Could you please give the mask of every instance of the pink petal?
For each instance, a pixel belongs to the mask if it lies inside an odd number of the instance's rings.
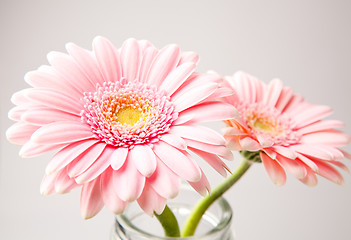
[[[329,115],[332,113],[332,109],[328,106],[318,105],[311,105],[310,107],[303,111],[301,111],[294,116],[294,120],[296,121],[296,128],[301,128],[319,120],[320,120]]]
[[[139,40],[138,42],[141,55],[144,55],[145,52],[148,48],[153,47],[152,43],[148,42],[150,41],[144,40]]]
[[[13,108],[8,112],[8,118],[15,121],[20,121],[22,116],[27,110],[27,108],[22,106],[17,106]]]
[[[277,155],[277,160],[283,168],[289,172],[294,176],[299,179],[303,178],[306,176],[307,172],[305,167],[300,163],[298,159],[290,159],[285,157],[281,155]]]
[[[177,148],[181,150],[185,150],[187,149],[187,145],[184,139],[176,135],[172,134],[163,134],[161,138],[159,139],[161,140],[172,146]]]
[[[284,109],[287,105],[293,96],[293,90],[290,88],[286,87],[282,89],[280,96],[277,102],[275,107],[278,111],[283,112]]]
[[[290,110],[289,110],[288,114],[291,116],[295,116],[303,112],[311,110],[311,108],[313,108],[319,105],[314,105],[306,101],[301,97],[301,102],[295,104],[294,108]],[[294,95],[294,99],[295,98],[299,95]],[[296,124],[296,120],[294,123]],[[290,108],[290,105],[289,106]]]
[[[342,160],[344,157],[344,155],[342,151],[341,151],[337,148],[327,145],[323,145],[322,147],[333,156],[333,160],[338,161]]]
[[[101,154],[91,166],[84,172],[76,177],[75,176],[75,181],[79,184],[83,184],[89,182],[94,179],[98,177],[102,173],[110,166],[112,154],[114,153],[115,149],[115,147],[108,145],[106,145],[106,146]]]
[[[167,76],[170,72],[174,70],[178,63],[180,58],[180,51],[177,45],[168,45],[159,51],[152,64],[150,67],[150,69],[146,79],[146,82],[150,85],[154,85],[158,87]]]
[[[284,169],[274,160],[269,157],[265,153],[261,152],[260,151],[260,156],[266,170],[266,171],[273,182],[275,184],[279,186],[284,185],[286,181],[286,175]]]
[[[248,134],[244,132],[235,127],[224,127],[221,129],[224,136],[226,137],[226,136],[230,137],[233,136],[238,137],[243,135],[247,135]]]
[[[201,171],[198,165],[191,157],[186,155],[173,147],[161,141],[154,145],[154,151],[159,158],[173,171],[178,175],[183,178],[189,181],[195,182],[201,180]]]
[[[226,103],[213,101],[212,102],[208,102],[194,106],[185,110],[180,113],[180,117],[187,116],[190,118],[192,123],[203,122],[213,121],[226,120],[239,117],[239,113],[238,112],[232,105]]]
[[[150,177],[156,169],[156,158],[154,153],[150,147],[146,145],[136,145],[134,148],[129,151],[128,156],[128,161],[133,161],[136,167],[140,173],[146,177]]]
[[[186,109],[195,105],[205,99],[209,96],[218,88],[218,84],[216,83],[207,83],[209,84],[204,84],[190,90],[186,92],[178,97],[173,99],[173,101],[175,105],[175,109],[178,113]]]
[[[179,126],[173,126],[171,129],[171,133],[180,136],[180,137],[192,140],[210,144],[217,145],[224,145],[225,143],[225,139],[220,134],[213,130],[209,128],[203,126],[195,125],[189,126],[191,125],[181,125]]]
[[[307,169],[306,167],[307,172],[306,176],[304,178],[300,179],[299,180],[308,186],[312,187],[317,185],[318,181],[318,180],[315,174],[311,169],[307,167]]]
[[[94,137],[90,127],[80,122],[70,121],[58,121],[60,122],[55,122],[44,126],[37,130],[32,136],[31,140],[36,143],[45,145],[46,144],[57,144],[70,143],[82,140],[89,139]]]
[[[66,166],[81,154],[97,142],[97,140],[81,140],[83,141],[76,142],[69,145],[57,152],[48,164],[46,168],[46,174],[50,174],[63,168]],[[51,145],[43,145],[46,146],[53,146]]]
[[[181,179],[171,170],[157,157],[157,169],[154,173],[147,181],[154,189],[158,194],[168,199],[176,197],[180,190],[181,184]]]
[[[32,89],[26,93],[26,97],[31,101],[42,106],[46,106],[46,107],[55,109],[75,115],[79,115],[79,114],[83,107],[79,100],[75,99],[65,94],[52,89]]]
[[[343,122],[336,120],[325,120],[323,121],[319,121],[312,124],[304,127],[298,130],[297,132],[302,135],[310,133],[315,132],[323,131],[331,129],[343,127],[344,126]]]
[[[232,89],[225,87],[220,87],[216,89],[207,99],[203,100],[203,102],[213,101],[217,101],[223,98],[228,97],[234,94],[234,91]]]
[[[188,181],[191,186],[199,193],[203,196],[207,196],[205,195],[210,194],[211,188],[207,178],[203,172],[202,173],[200,181],[194,182],[192,182]]]
[[[53,194],[56,193],[55,188],[55,181],[58,174],[60,174],[60,171],[59,171],[52,174],[48,175],[45,174],[42,180],[40,187],[40,193],[45,196],[48,196]]]
[[[303,144],[299,145],[294,145],[289,148],[293,150],[304,155],[308,155],[309,156],[318,158],[326,160],[333,160],[333,155],[328,152],[321,146],[315,145],[310,145]]]
[[[297,158],[297,153],[289,148],[287,147],[276,145],[274,146],[272,146],[271,149],[276,152],[283,156],[288,158],[293,159]]]
[[[289,100],[285,107],[282,111],[282,113],[284,113],[291,114],[293,116],[295,115],[290,113],[294,111],[300,110],[299,107],[304,105],[306,104],[303,104],[304,99],[300,95],[294,94]]]
[[[51,67],[49,66],[41,66],[40,69],[34,71],[30,71],[25,74],[24,78],[25,82],[34,87],[52,88],[53,86],[56,87],[62,88],[62,82],[56,81],[57,76],[54,75]]]
[[[29,158],[37,156],[50,151],[58,149],[66,145],[67,144],[59,144],[43,145],[39,145],[34,143],[30,141],[29,141],[24,144],[19,153],[20,156],[24,158]]]
[[[189,122],[194,118],[194,114],[185,115],[181,114],[182,115],[179,115],[177,119],[173,122],[173,125],[184,125],[182,124],[187,123]]]
[[[258,88],[253,86],[260,84],[260,82],[256,83],[257,82],[255,78],[246,73],[239,71],[233,75],[232,81],[231,79],[227,79],[227,81],[231,87],[235,90],[240,99],[246,102],[251,103],[252,103],[256,101],[256,88]]]
[[[227,160],[233,160],[233,156],[231,151],[224,146],[220,145],[213,145],[200,142],[191,140],[190,139],[186,139],[186,140],[188,147],[190,147],[204,151],[210,153],[215,154]]]
[[[241,145],[240,144],[240,138],[235,136],[225,136],[225,138],[227,142],[226,146],[230,149],[232,150],[239,151],[243,149]]]
[[[195,72],[194,72],[177,90],[171,97],[174,99],[177,99],[181,97],[188,92],[198,88],[199,86],[211,84],[217,83],[215,84],[221,85],[222,81],[221,76],[215,73],[200,74]],[[216,89],[210,93],[209,96],[211,96],[216,90]]]
[[[139,198],[144,188],[145,184],[145,177],[137,170],[132,161],[125,161],[124,165],[118,171],[114,171],[113,173],[114,175],[113,180],[114,178],[114,185],[116,189],[116,191],[120,199],[124,201],[129,202],[134,201]]]
[[[266,148],[262,150],[270,157],[270,158],[275,160],[277,156],[277,153],[270,148]]]
[[[104,204],[101,195],[100,181],[100,177],[91,182],[84,184],[81,191],[80,206],[81,213],[84,219],[88,219],[93,217],[103,208]]]
[[[351,160],[351,154],[349,153],[339,149],[343,154],[344,156],[345,157]]]
[[[79,115],[75,115],[55,109],[42,107],[43,108],[33,108],[26,112],[22,115],[22,120],[28,123],[35,125],[41,126],[55,122],[59,121],[63,121],[67,120],[72,121],[79,121],[80,123],[80,117]]]
[[[156,212],[156,214],[161,214],[163,211],[166,205],[167,199],[162,197],[147,183],[146,182],[143,192],[140,197],[137,201],[140,206],[144,211],[146,213],[151,216],[153,216],[154,212]]]
[[[37,69],[39,70],[29,72],[24,76],[24,80],[30,85],[37,88],[48,88],[57,90],[61,92],[66,93],[71,96],[81,96],[84,89],[80,88],[77,88],[76,83],[68,81],[67,80],[66,78],[57,73],[57,72],[53,67],[49,66],[42,66]]]
[[[171,96],[185,81],[190,75],[194,72],[196,65],[192,63],[184,63],[171,72],[170,73],[161,84],[159,88],[160,90],[164,90],[166,91],[168,96]]]
[[[98,83],[102,85],[104,81],[104,79],[99,69],[98,64],[92,52],[88,51],[87,50],[80,47],[73,43],[69,43],[65,45],[68,52],[73,58],[79,67],[86,75],[90,80],[90,82],[94,83]]]
[[[225,98],[227,102],[234,105],[235,104],[245,99],[248,101],[250,100],[245,98],[246,92],[247,94],[246,88],[241,88],[242,84],[240,84],[242,76],[243,72],[239,71],[238,71],[231,77],[228,76],[224,77],[224,85],[228,87],[229,87],[235,91],[235,94],[230,98]],[[246,78],[246,76],[244,76],[242,77]],[[248,81],[247,79],[246,83]]]
[[[106,143],[96,143],[77,157],[72,161],[69,163],[68,168],[68,175],[71,177],[75,177],[81,174],[87,170],[100,156],[106,147]]]
[[[240,139],[240,145],[242,146],[242,150],[253,151],[251,152],[257,151],[262,149],[262,147],[258,142],[253,139],[249,137],[245,137]]]
[[[58,174],[55,180],[55,191],[62,194],[67,193],[74,189],[75,188],[81,186],[77,184],[74,179],[69,177],[67,173],[67,169],[65,168]]]
[[[264,98],[265,93],[267,86],[263,82],[256,78],[252,76],[250,76],[252,84],[253,85],[255,89],[256,101],[258,102],[262,102]]]
[[[125,161],[127,158],[128,152],[128,148],[118,147],[120,148],[115,149],[115,150],[111,157],[111,167],[115,170],[116,170],[120,169],[123,165]]]
[[[130,39],[126,40],[123,44],[120,55],[122,68],[123,72],[123,76],[127,78],[128,81],[133,81],[136,79],[138,71],[140,58],[139,60],[140,51],[138,42],[134,39]]]
[[[33,88],[30,88],[26,89],[22,89],[22,90],[15,93],[11,96],[11,102],[15,104],[16,105],[21,105],[22,107],[30,105],[31,103],[30,99],[28,99],[27,94],[29,92],[33,90]]]
[[[227,123],[227,127],[228,126],[239,129],[243,132],[249,135],[250,129],[250,128],[247,124],[245,120],[243,120],[241,116],[238,118],[227,120],[223,121]],[[242,135],[244,134],[239,134]]]
[[[158,53],[158,50],[154,47],[153,46],[146,49],[141,61],[138,73],[139,74],[138,77],[140,82],[146,82],[146,78],[149,71],[151,65],[155,57]]]
[[[350,173],[350,171],[348,167],[346,165],[339,161],[329,161],[329,163],[331,163],[336,166],[342,169],[348,173]]]
[[[52,73],[56,76],[55,82],[61,81],[65,82],[66,86],[71,86],[76,89],[81,93],[87,91],[91,91],[95,90],[96,82],[92,80],[87,76],[85,72],[80,69],[80,68],[71,56],[58,52],[50,52],[47,56],[48,61],[52,65],[53,69],[44,69],[45,72]]]
[[[245,77],[244,78],[242,77],[239,85],[241,85],[241,89],[245,91],[244,99],[246,99],[251,103],[255,102],[257,93],[256,92],[256,88],[257,90],[259,86],[258,82],[260,82],[254,77],[248,74],[243,73],[241,74]],[[261,92],[263,93],[261,97],[263,98],[264,97],[264,93],[267,90],[265,89],[266,90]]]
[[[217,156],[213,154],[208,153],[203,151],[192,148],[189,148],[189,149],[200,157],[213,167],[215,170],[223,176],[226,177],[227,173],[226,170],[229,170],[228,166]]]
[[[38,126],[34,126],[23,122],[17,122],[7,129],[6,134],[7,140],[14,144],[23,145],[30,140],[32,134],[39,128]]]
[[[103,201],[107,208],[113,212],[115,214],[119,214],[123,213],[123,212],[127,206],[127,202],[121,200],[118,196],[116,192],[116,190],[113,183],[113,174],[110,168],[107,172],[106,170],[101,176],[101,192]]]
[[[93,50],[100,70],[106,82],[115,82],[121,78],[122,76],[122,71],[119,56],[117,50],[111,42],[105,38],[99,36],[94,38],[93,43]]]
[[[274,106],[276,105],[283,88],[283,86],[282,82],[278,79],[273,79],[269,84],[265,93],[265,96],[263,102],[266,105],[270,106]]]
[[[91,84],[83,79],[78,79],[75,81],[68,81],[64,74],[60,73],[53,67],[44,65],[40,67],[35,71],[31,71],[25,74],[24,78],[27,83],[32,86],[36,88],[45,88],[54,89],[60,92],[66,93],[67,95],[79,97],[83,95],[81,94],[87,89],[91,89]],[[71,58],[68,55],[62,54],[64,59],[68,58],[67,64],[72,63],[70,64],[74,65]],[[71,75],[68,79],[72,79]]]
[[[188,62],[196,64],[199,62],[199,57],[197,53],[193,52],[182,52],[181,54],[181,58],[178,65],[180,65],[184,63],[188,63]]]
[[[335,147],[344,146],[348,144],[351,140],[350,136],[340,131],[336,130],[330,130],[328,131],[322,131],[304,135],[301,139],[300,142],[304,144],[321,144],[330,145]]]
[[[335,168],[324,162],[319,161],[315,161],[316,165],[317,164],[319,171],[317,174],[324,177],[329,180],[337,184],[342,185],[344,184],[344,180],[342,176]]]
[[[271,136],[263,134],[257,134],[256,136],[257,140],[259,143],[261,147],[266,148],[270,147],[275,143]]]
[[[316,165],[314,161],[307,157],[301,154],[298,154],[298,159],[302,160],[301,161],[315,172],[316,172],[320,171],[318,170],[318,166]]]

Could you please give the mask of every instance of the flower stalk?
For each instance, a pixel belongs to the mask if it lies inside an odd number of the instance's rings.
[[[210,206],[214,202],[219,198],[230,188],[238,181],[251,166],[251,162],[244,159],[238,167],[235,172],[228,177],[219,185],[212,190],[211,194],[199,200],[188,217],[185,222],[181,233],[181,237],[193,236],[200,221],[203,215]]]
[[[168,206],[166,204],[164,211],[159,215],[155,213],[155,215],[158,220],[161,224],[163,228],[165,236],[170,237],[180,237],[180,231],[178,222],[174,214]]]

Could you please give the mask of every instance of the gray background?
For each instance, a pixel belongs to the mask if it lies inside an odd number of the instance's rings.
[[[333,118],[343,120],[346,124],[345,131],[351,133],[350,97],[351,29],[351,1],[312,1],[308,0],[290,1],[264,1],[260,0],[238,1],[114,1],[37,1],[0,0],[0,23],[1,141],[0,182],[0,239],[108,239],[108,233],[113,221],[113,215],[105,209],[93,219],[86,221],[81,219],[79,209],[79,190],[69,194],[44,197],[39,194],[39,187],[45,167],[51,154],[31,159],[21,159],[18,155],[19,147],[10,144],[5,140],[4,132],[12,123],[6,116],[12,105],[9,100],[13,92],[28,87],[22,79],[25,73],[47,63],[45,55],[52,50],[64,51],[64,43],[71,41],[91,50],[91,42],[95,35],[106,36],[118,47],[127,38],[148,39],[159,48],[169,43],[178,43],[183,50],[194,50],[202,57],[197,71],[215,70],[224,75],[230,75],[238,70],[244,70],[267,82],[274,77],[279,77],[288,85],[314,103],[331,105],[335,111]],[[310,189],[289,175],[286,187],[277,187],[272,184],[261,165],[255,165],[227,195],[235,213],[233,228],[239,240],[293,240],[297,239],[348,240],[351,235],[351,176],[345,172],[345,186],[341,187],[320,178],[319,186]],[[207,172],[214,185],[222,179],[208,166]],[[238,165],[240,157],[228,165],[233,169]],[[211,125],[218,129],[220,124]],[[345,163],[351,168],[350,160]]]

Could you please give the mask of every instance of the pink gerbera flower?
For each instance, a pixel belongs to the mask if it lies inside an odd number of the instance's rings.
[[[65,193],[81,185],[81,213],[86,218],[94,217],[104,205],[117,214],[123,212],[128,203],[137,200],[143,210],[150,214],[163,212],[167,199],[176,196],[180,189],[180,179],[186,179],[200,194],[205,194],[210,187],[206,177],[196,162],[186,150],[190,150],[200,156],[224,176],[226,167],[219,157],[230,159],[233,155],[224,147],[225,141],[223,137],[209,128],[194,125],[199,122],[234,118],[235,110],[231,105],[216,100],[217,98],[230,95],[232,90],[220,86],[220,77],[215,73],[201,74],[194,72],[199,57],[194,52],[181,52],[177,45],[169,45],[159,50],[147,41],[127,40],[120,49],[116,49],[109,41],[101,37],[96,37],[93,42],[93,51],[88,51],[70,43],[65,46],[69,54],[54,52],[48,54],[49,66],[41,66],[38,70],[30,72],[25,76],[25,81],[33,87],[14,93],[12,101],[16,106],[9,112],[9,117],[17,122],[7,130],[7,137],[12,142],[23,146],[19,154],[24,157],[33,157],[52,150],[59,149],[47,166],[45,176],[41,185],[41,194]]]
[[[273,80],[267,85],[255,78],[242,72],[238,72],[232,77],[226,78],[226,84],[234,90],[236,94],[225,98],[227,102],[236,107],[241,117],[225,121],[228,127],[224,128],[224,135],[231,149],[245,151],[242,153],[248,157],[255,158],[262,161],[267,172],[274,183],[278,185],[285,185],[286,177],[285,170],[307,185],[312,186],[317,184],[316,173],[338,184],[343,184],[343,177],[332,165],[348,170],[340,160],[345,156],[349,158],[351,156],[338,148],[350,143],[350,137],[344,133],[334,129],[343,126],[342,122],[334,120],[321,120],[332,113],[331,107],[307,103],[301,96],[293,93],[292,89],[283,86],[281,81],[277,79]]]

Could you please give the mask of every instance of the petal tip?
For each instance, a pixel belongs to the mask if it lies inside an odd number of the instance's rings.
[[[284,182],[276,181],[273,182],[276,186],[281,187],[279,186],[283,186],[286,184]]]
[[[336,181],[337,184],[341,186],[344,186],[345,184],[344,180],[342,179],[340,179]]]
[[[72,42],[69,42],[65,44],[65,47],[68,52],[77,45]]]
[[[54,51],[50,51],[46,56],[48,61],[50,62],[48,63],[52,62],[55,57],[58,53],[59,52]]]

